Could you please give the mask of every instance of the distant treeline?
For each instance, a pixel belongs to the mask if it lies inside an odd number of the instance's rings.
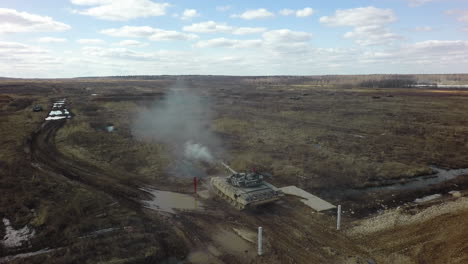
[[[87,79],[99,79],[103,78],[118,79],[143,80],[174,80],[180,78],[190,81],[215,81],[223,83],[235,83],[239,82],[247,84],[264,85],[279,85],[283,84],[296,85],[331,86],[336,86],[346,88],[358,87],[379,88],[432,87],[440,84],[447,86],[468,85],[468,74],[372,74],[368,75],[324,75],[292,76],[282,75],[276,76],[245,76],[213,75],[142,75],[120,76],[94,77],[81,77]]]
[[[418,84],[417,80],[414,77],[408,76],[401,77],[377,80],[368,80],[361,82],[359,86],[363,87],[372,88],[403,88],[414,87]]]
[[[336,86],[344,88],[362,87],[371,88],[395,88],[418,87],[430,87],[443,86],[447,87],[453,85],[454,87],[468,84],[468,74],[373,74],[371,75],[328,75],[306,76],[268,76],[242,77],[246,82],[251,83],[271,85],[289,84],[298,85],[306,85],[321,86],[325,87],[330,86]]]

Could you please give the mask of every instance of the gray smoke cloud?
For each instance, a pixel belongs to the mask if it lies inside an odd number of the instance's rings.
[[[137,138],[141,140],[164,143],[170,147],[178,159],[183,158],[208,162],[214,162],[213,154],[209,151],[211,150],[217,153],[221,152],[220,141],[212,131],[211,126],[212,117],[211,115],[209,98],[205,96],[199,96],[188,88],[183,81],[177,81],[176,85],[171,88],[163,100],[156,101],[153,106],[138,113],[135,118],[132,128],[132,134]]]
[[[208,148],[200,144],[189,141],[190,142],[186,142],[185,147],[184,153],[185,157],[191,159],[204,161],[209,162],[213,162],[213,157]]]

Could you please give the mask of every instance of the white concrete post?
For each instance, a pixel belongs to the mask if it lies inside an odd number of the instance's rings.
[[[262,227],[258,227],[258,255],[261,256],[263,252],[262,251]]]
[[[341,205],[338,205],[337,210],[337,222],[336,226],[337,230],[340,230],[341,224]]]

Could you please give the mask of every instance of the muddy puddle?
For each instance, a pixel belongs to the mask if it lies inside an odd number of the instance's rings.
[[[241,237],[238,232],[242,230],[242,234],[246,234],[251,235],[251,231],[241,229],[235,230],[226,229],[218,227],[219,228],[213,227],[214,231],[211,236],[212,242],[205,248],[200,248],[190,253],[187,259],[192,263],[197,264],[214,263],[212,264],[226,263],[220,260],[227,255],[235,256],[239,263],[250,263],[256,257],[255,244]],[[255,238],[255,233],[252,234]]]
[[[62,248],[54,249],[50,249],[46,248],[33,252],[23,253],[15,255],[13,255],[2,257],[0,259],[0,264],[7,263],[12,261],[16,259],[23,259],[38,255],[40,255],[50,253],[60,249]],[[26,263],[28,262],[23,262]]]
[[[145,188],[143,190],[153,195],[153,199],[149,200],[143,201],[145,207],[153,210],[171,213],[176,213],[177,210],[199,210],[203,209],[203,204],[191,195],[173,192],[150,189]]]
[[[250,244],[235,233],[229,230],[219,230],[213,237],[214,241],[228,252],[232,252],[238,254],[245,254],[249,253],[249,249],[253,254],[253,250],[250,249],[254,248]]]
[[[396,179],[393,183],[391,182],[387,185],[371,187],[361,189],[359,190],[367,192],[390,191],[396,191],[405,190],[422,189],[428,187],[428,186],[438,184],[455,178],[463,175],[468,174],[468,168],[446,170],[441,168],[435,167],[431,167],[435,173],[430,175],[419,176],[411,179],[409,182],[402,183],[397,180]]]

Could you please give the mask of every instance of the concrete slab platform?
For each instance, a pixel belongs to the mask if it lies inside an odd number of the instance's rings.
[[[336,206],[326,201],[299,188],[295,186],[289,186],[280,188],[285,194],[289,195],[293,195],[302,198],[304,198],[300,200],[306,205],[319,212],[336,208]]]

